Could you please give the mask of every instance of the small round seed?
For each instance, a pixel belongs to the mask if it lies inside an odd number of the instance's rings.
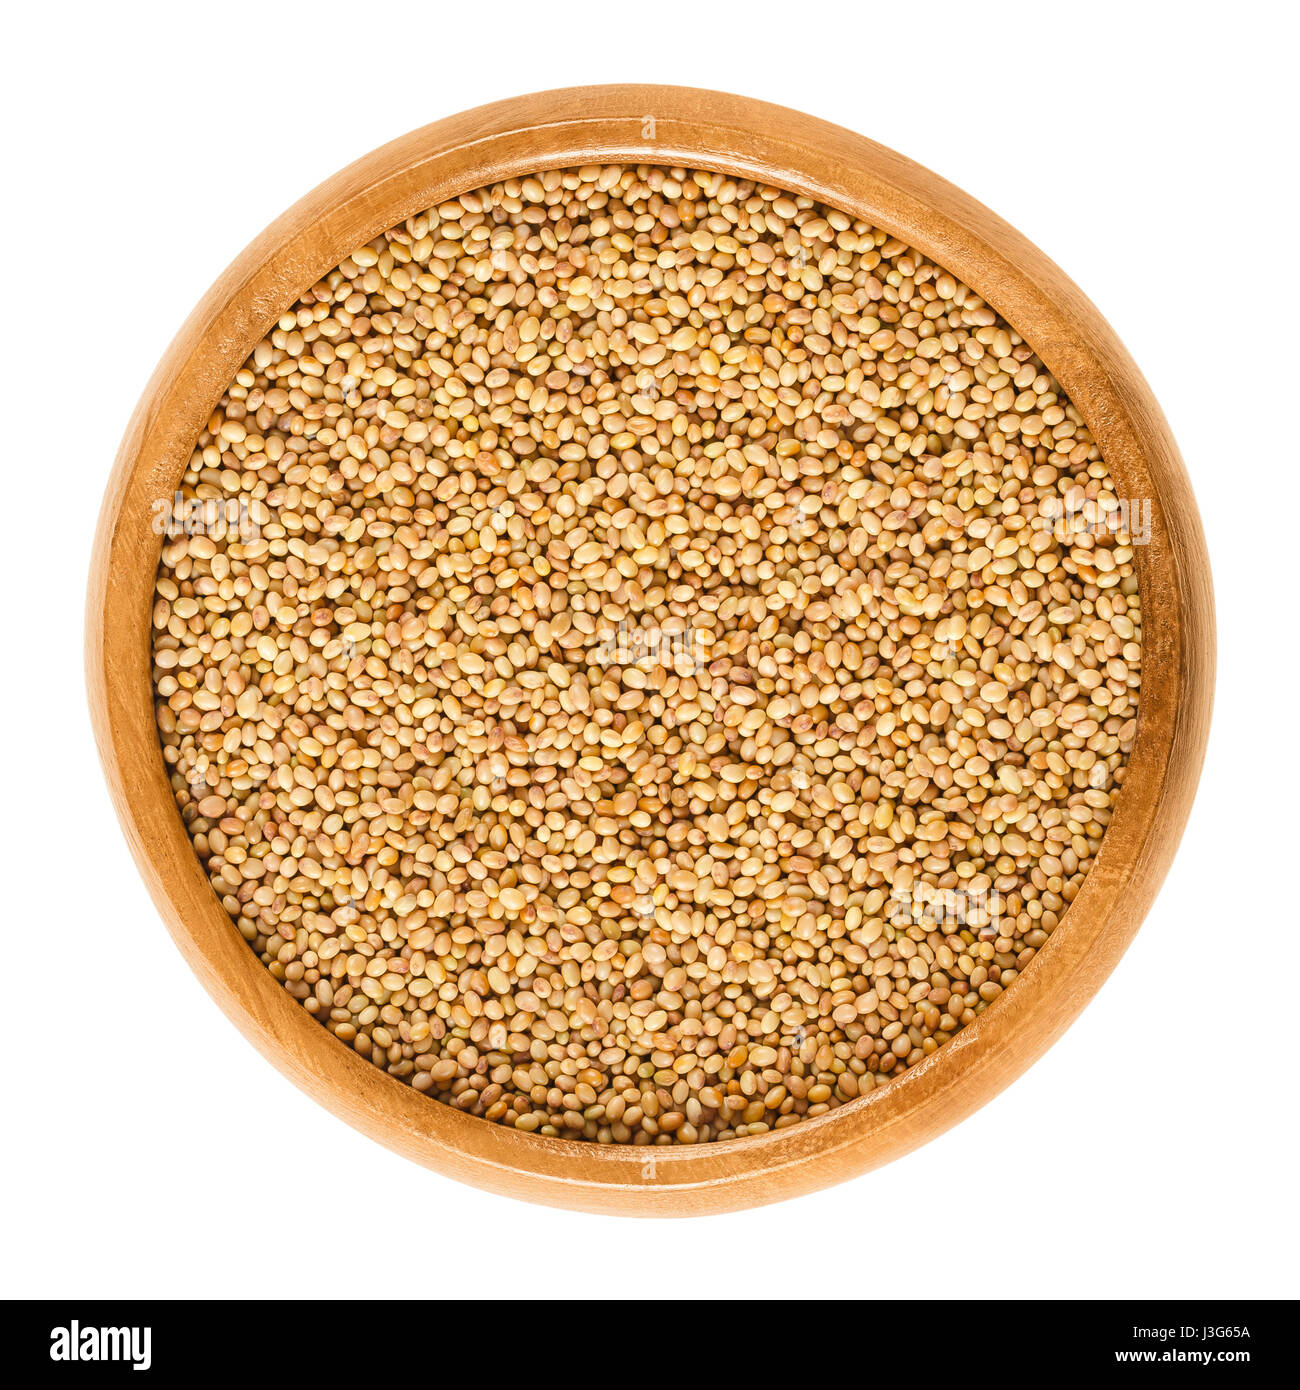
[[[931,1054],[1014,984],[1075,898],[1104,837],[1136,730],[1142,621],[1131,539],[1111,526],[1116,490],[1086,425],[1031,348],[966,285],[886,233],[806,198],[707,171],[609,165],[513,178],[428,209],[358,250],[286,310],[230,384],[196,444],[180,490],[201,524],[164,538],[153,619],[153,680],[163,757],[192,842],[225,908],[272,975],[345,1045],[437,1101],[522,1131],[613,1144],[690,1144],[769,1133],[867,1094]]]

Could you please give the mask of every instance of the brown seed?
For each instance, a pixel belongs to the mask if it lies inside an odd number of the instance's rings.
[[[596,166],[507,180],[420,213],[357,251],[286,310],[226,390],[194,449],[180,489],[202,524],[164,540],[153,617],[153,678],[160,738],[178,804],[215,890],[271,973],[343,1043],[435,1100],[519,1130],[601,1143],[704,1143],[786,1127],[889,1083],[997,1001],[1057,926],[1097,855],[1135,735],[1142,622],[1131,544],[1106,524],[1120,500],[1086,425],[1029,346],[965,285],[883,232],[809,200],[708,171]]]

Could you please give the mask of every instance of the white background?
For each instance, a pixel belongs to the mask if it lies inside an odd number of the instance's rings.
[[[3,893],[0,1295],[691,1297],[704,1257],[728,1297],[1296,1295],[1296,721],[1297,287],[1292,113],[1295,24],[1281,4],[1050,4],[1019,10],[968,4],[650,5],[207,3],[21,6],[8,21],[3,123],[9,188],[0,271],[3,354]],[[1134,947],[1074,1027],[1026,1076],[962,1126],[889,1168],[788,1205],[690,1222],[629,1222],[532,1207],[462,1187],[400,1159],[316,1107],[255,1053],[189,974],[145,893],[109,806],[89,732],[80,662],[85,573],[100,498],[124,423],[162,351],[196,300],[233,256],[281,210],[344,164],[406,130],[480,103],[537,89],[620,79],[722,88],[800,108],[878,139],[956,182],[1029,235],[1092,296],[1141,364],[1181,443],[1206,521],[1219,603],[1220,657],[1215,729],[1197,803],[1176,864]]]

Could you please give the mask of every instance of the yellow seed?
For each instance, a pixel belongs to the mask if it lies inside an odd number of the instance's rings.
[[[1087,425],[1029,346],[951,272],[851,215],[738,176],[613,163],[518,176],[425,209],[345,259],[270,326],[195,439],[179,492],[197,507],[182,532],[164,535],[151,620],[155,709],[166,774],[212,887],[272,976],[346,1046],[431,1099],[528,1134],[653,1149],[765,1134],[872,1093],[938,1049],[1006,991],[1060,923],[1101,846],[1136,730],[1143,637],[1134,544],[1109,525],[1122,504]]]

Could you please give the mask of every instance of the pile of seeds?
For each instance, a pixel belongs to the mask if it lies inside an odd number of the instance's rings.
[[[929,1055],[1006,990],[1055,928],[1098,851],[1135,731],[1141,629],[1132,548],[1105,465],[1078,413],[1027,345],[974,293],[895,238],[809,199],[710,172],[596,165],[505,181],[427,211],[358,250],[286,312],[233,380],[193,451],[157,576],[152,670],[163,753],[187,831],[225,909],[276,979],[345,1045],[439,1101],[527,1132],[608,1143],[696,1143],[777,1130],[866,1094]]]

